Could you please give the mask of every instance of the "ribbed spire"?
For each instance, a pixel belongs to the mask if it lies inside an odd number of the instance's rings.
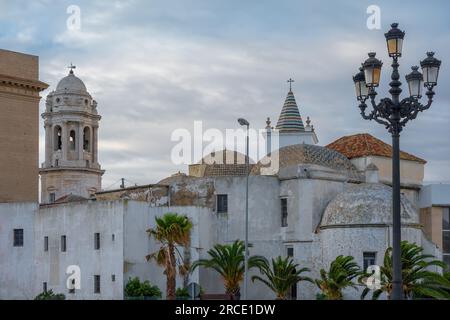
[[[290,90],[288,93],[279,118],[276,128],[278,130],[281,132],[304,132],[305,130],[303,122],[297,106],[293,92]]]

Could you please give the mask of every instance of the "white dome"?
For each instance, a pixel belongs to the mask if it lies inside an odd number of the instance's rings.
[[[392,225],[392,188],[383,184],[365,183],[351,186],[336,196],[328,205],[324,213],[321,223],[321,227],[332,226],[369,225],[377,224]],[[417,213],[410,201],[402,195],[401,198],[401,212],[402,224],[418,224]]]
[[[60,80],[57,86],[56,91],[59,92],[87,92],[86,86],[84,85],[83,81],[74,75],[72,71],[71,71],[68,76],[65,77]]]

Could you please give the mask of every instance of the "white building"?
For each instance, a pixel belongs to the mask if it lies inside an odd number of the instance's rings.
[[[146,261],[146,255],[157,250],[158,244],[149,239],[146,230],[154,225],[154,218],[170,211],[188,215],[193,222],[191,249],[183,255],[191,261],[207,257],[207,251],[217,243],[229,243],[244,237],[246,171],[240,159],[245,156],[229,151],[222,153],[222,157],[234,159],[220,163],[205,161],[189,166],[189,174],[176,174],[161,181],[157,184],[106,191],[100,191],[102,171],[97,158],[97,129],[99,117],[94,103],[81,80],[71,72],[47,98],[47,110],[44,115],[46,130],[46,160],[42,169],[42,204],[26,203],[0,203],[0,299],[30,299],[46,289],[65,294],[68,299],[122,299],[124,286],[128,278],[136,276],[145,279],[165,290],[165,277],[162,269]],[[279,160],[278,170],[274,171],[262,161],[252,164],[249,179],[249,239],[252,244],[251,253],[270,257],[290,255],[301,265],[311,269],[310,277],[318,277],[320,268],[326,268],[337,255],[352,255],[361,266],[376,263],[381,265],[384,252],[391,243],[391,199],[389,169],[390,146],[370,136],[364,135],[345,137],[326,147],[318,146],[316,134],[309,124],[304,128],[292,91],[290,90],[275,131],[268,125],[269,136],[276,131],[280,138],[280,149],[271,151],[271,158]],[[418,201],[425,161],[403,152],[402,190],[402,237],[423,246],[427,252],[440,257],[440,248],[427,238],[420,223]],[[223,293],[223,283],[215,272],[199,268],[187,279],[177,279],[178,287],[192,281],[200,283],[207,293]],[[300,283],[292,292],[293,298],[314,299],[318,289],[312,284]],[[71,266],[79,266],[81,289],[72,291],[67,288],[67,268]],[[249,298],[272,299],[274,294],[259,283],[250,283]],[[349,290],[345,298],[359,298],[359,292]],[[222,158],[215,154],[204,159]]]

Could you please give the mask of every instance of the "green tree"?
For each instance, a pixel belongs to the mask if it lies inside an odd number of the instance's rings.
[[[185,246],[189,243],[190,237],[190,232],[192,228],[192,224],[188,217],[176,214],[177,213],[167,213],[161,217],[155,217],[156,227],[147,230],[148,234],[161,244],[158,251],[150,254],[146,257],[148,261],[154,259],[157,264],[165,268],[164,274],[166,275],[166,296],[168,300],[175,300],[175,295],[177,270],[177,266],[180,274],[183,275],[187,272],[189,268],[184,262],[183,257],[176,246]]]
[[[445,299],[450,299],[450,280],[438,272],[429,271],[429,267],[437,267],[445,270],[446,264],[433,258],[436,258],[432,255],[423,254],[423,248],[414,243],[410,243],[406,241],[401,241],[401,248],[402,274],[404,299],[426,298]],[[378,299],[381,294],[385,292],[390,300],[392,289],[392,247],[389,247],[385,252],[383,264],[380,268],[380,288],[372,291],[372,299]],[[361,299],[364,299],[371,290],[366,287],[361,294]],[[366,274],[360,277],[360,282],[364,284],[368,275]]]
[[[315,280],[316,284],[322,292],[324,298],[328,300],[340,300],[344,298],[342,292],[344,288],[351,287],[357,289],[356,285],[353,281],[354,278],[361,274],[360,268],[353,260],[353,256],[344,256],[340,255],[335,260],[331,262],[329,270],[327,271],[323,269],[320,270],[320,279]]]
[[[193,263],[192,270],[195,270],[196,268],[201,266],[206,268],[210,268],[218,272],[221,276],[224,282],[225,290],[225,294],[240,295],[240,284],[243,280],[245,268],[244,261],[245,246],[243,241],[237,239],[234,243],[222,245],[218,244],[208,251],[210,259],[200,259]],[[257,266],[264,258],[260,256],[250,256],[248,262],[248,268],[250,269]]]
[[[313,282],[310,278],[302,276],[302,273],[311,271],[307,268],[303,268],[299,269],[299,265],[293,262],[292,258],[279,256],[275,259],[271,259],[271,265],[268,260],[265,258],[258,262],[257,266],[265,278],[263,278],[257,275],[252,276],[252,281],[258,280],[263,283],[275,293],[278,300],[285,300],[291,287],[301,281],[306,281]]]

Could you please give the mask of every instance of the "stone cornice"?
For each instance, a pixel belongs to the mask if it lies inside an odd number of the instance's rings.
[[[85,116],[85,117],[97,120],[101,120],[101,116],[97,114],[93,114],[83,111],[69,110],[65,110],[63,111],[49,112],[45,112],[41,114],[41,117],[45,119],[46,118],[52,116],[50,117],[54,117],[58,115],[70,115]]]
[[[89,168],[69,167],[52,167],[48,168],[40,168],[39,170],[39,174],[51,172],[70,171],[76,171],[81,172],[79,171],[88,172],[104,175],[105,170]]]
[[[0,82],[1,84],[9,86],[22,87],[34,90],[38,92],[42,91],[48,88],[50,86],[49,85],[43,82],[36,80],[32,80],[15,77],[0,74]]]

